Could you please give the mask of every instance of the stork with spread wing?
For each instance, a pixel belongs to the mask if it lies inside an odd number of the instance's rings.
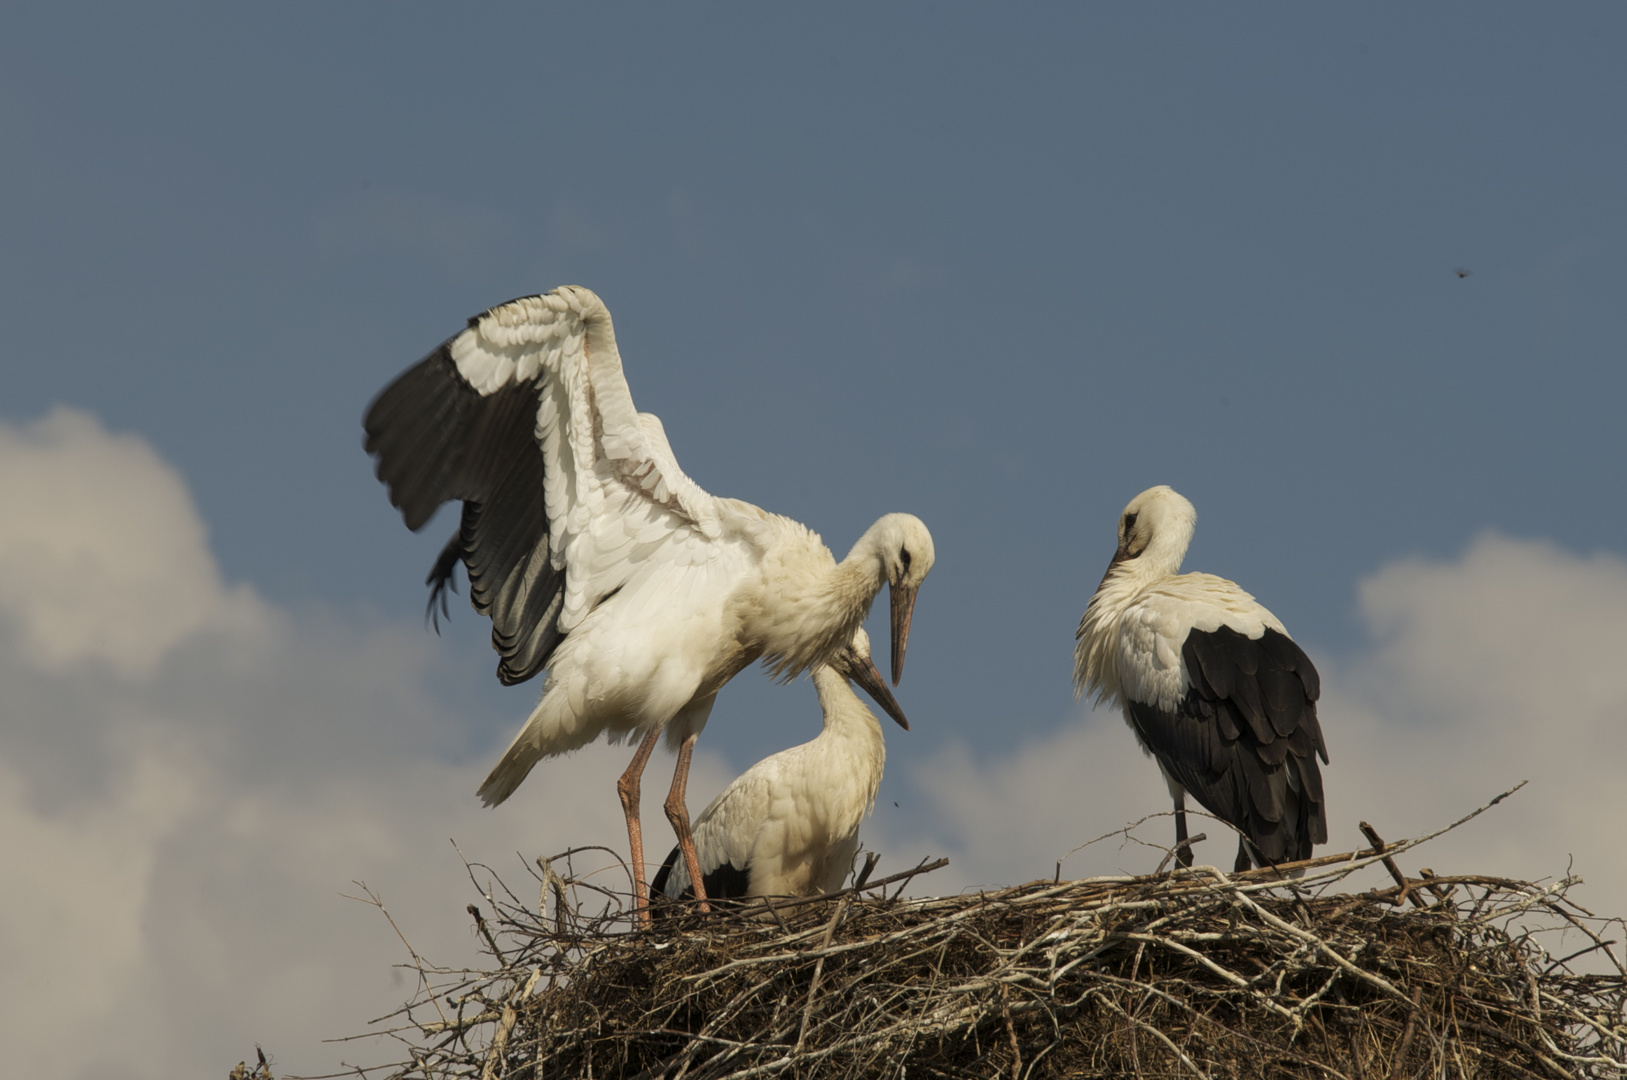
[[[509,686],[547,671],[540,702],[478,792],[488,806],[505,801],[540,759],[574,750],[605,734],[612,743],[640,738],[638,749],[617,785],[627,822],[637,902],[648,912],[638,806],[641,774],[663,730],[679,758],[665,807],[693,882],[703,882],[683,797],[693,748],[722,685],[757,659],[787,679],[826,661],[851,641],[883,584],[890,586],[892,681],[901,676],[915,597],[935,558],[926,525],[910,514],[887,514],[867,529],[840,563],[808,527],[744,502],[711,496],[681,472],[657,417],[636,411],[625,380],[609,313],[597,296],[583,287],[565,287],[490,308],[387,387],[365,414],[366,450],[377,458],[377,474],[410,529],[419,530],[445,501],[462,501],[461,524],[430,572],[430,606],[443,605],[458,562],[466,566],[474,609],[490,618],[500,681]]]

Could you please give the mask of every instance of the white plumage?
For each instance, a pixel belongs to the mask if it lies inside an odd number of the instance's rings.
[[[825,720],[819,737],[763,759],[732,782],[696,819],[693,831],[706,896],[714,898],[749,896],[812,896],[840,889],[857,852],[859,826],[872,810],[883,772],[886,751],[880,723],[849,686],[850,679],[862,686],[907,731],[908,722],[872,663],[868,636],[860,628],[851,645],[811,671]],[[652,892],[679,899],[689,890],[690,876],[675,847],[652,883]]]
[[[893,681],[901,675],[915,593],[934,562],[933,542],[924,524],[909,514],[888,514],[868,529],[840,563],[806,526],[740,501],[710,496],[680,470],[656,416],[637,413],[625,381],[609,313],[594,292],[566,287],[491,308],[385,389],[366,414],[367,450],[378,458],[377,473],[410,528],[418,530],[444,501],[462,500],[462,523],[431,571],[431,610],[442,604],[459,560],[467,567],[474,608],[492,619],[499,679],[509,685],[549,670],[539,703],[479,792],[488,806],[504,801],[540,759],[582,746],[603,734],[614,742],[640,735],[643,742],[617,786],[627,818],[636,892],[644,897],[642,842],[637,813],[640,775],[662,729],[680,756],[665,808],[688,858],[692,850],[683,793],[691,751],[720,687],[759,657],[782,679],[805,671],[848,643],[883,584],[891,586]]]
[[[1319,757],[1328,760],[1316,710],[1320,687],[1315,667],[1269,611],[1233,582],[1203,573],[1178,574],[1196,524],[1193,504],[1166,486],[1157,486],[1132,499],[1120,518],[1117,549],[1077,628],[1074,675],[1076,692],[1118,705],[1146,751],[1158,761],[1174,799],[1179,861],[1191,865],[1184,812],[1186,792],[1240,831],[1237,869],[1246,869],[1251,861],[1272,864],[1310,857],[1312,845],[1328,839]]]

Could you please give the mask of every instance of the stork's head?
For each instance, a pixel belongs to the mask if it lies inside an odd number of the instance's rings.
[[[1142,492],[1126,506],[1119,519],[1117,548],[1104,577],[1123,564],[1135,561],[1139,572],[1148,576],[1163,576],[1177,573],[1189,545],[1195,527],[1196,513],[1192,504],[1168,486],[1159,485]]]
[[[909,730],[909,724],[902,710],[871,659],[870,642],[866,632],[861,626],[855,632],[851,642],[836,653],[828,663],[834,670],[866,691],[879,706],[905,730]]]
[[[891,624],[891,664],[893,685],[897,685],[901,677],[916,593],[935,562],[934,545],[929,531],[920,519],[910,514],[895,513],[882,517],[866,535],[874,539],[889,589]]]

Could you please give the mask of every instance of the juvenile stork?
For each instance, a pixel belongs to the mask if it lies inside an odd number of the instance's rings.
[[[1117,549],[1076,633],[1074,680],[1076,692],[1119,705],[1145,751],[1157,760],[1175,803],[1177,855],[1182,867],[1192,864],[1185,817],[1185,794],[1189,792],[1210,812],[1235,826],[1241,834],[1236,869],[1309,858],[1313,845],[1328,840],[1323,788],[1317,757],[1328,760],[1316,710],[1320,687],[1315,667],[1274,616],[1234,582],[1207,574],[1178,572],[1194,531],[1196,515],[1193,504],[1165,485],[1147,489],[1130,502],[1119,520]]]
[[[679,758],[665,808],[694,879],[701,879],[683,798],[692,751],[722,685],[758,658],[784,680],[820,663],[851,641],[883,583],[890,587],[893,679],[901,676],[915,597],[935,558],[925,524],[909,514],[886,514],[867,530],[840,563],[808,527],[749,504],[709,495],[680,470],[656,416],[637,413],[624,377],[609,313],[593,291],[565,287],[488,309],[386,388],[365,413],[366,450],[377,457],[377,475],[414,532],[446,501],[462,500],[462,522],[429,574],[431,612],[444,603],[458,561],[467,568],[473,607],[491,619],[500,682],[511,686],[548,669],[539,703],[478,792],[487,806],[504,802],[541,758],[568,752],[605,735],[613,743],[639,738],[638,750],[617,785],[628,828],[637,904],[647,901],[638,810],[641,774],[663,730]]]
[[[822,732],[813,740],[764,758],[732,782],[696,819],[693,830],[705,896],[715,899],[754,896],[813,896],[840,889],[857,851],[859,825],[871,811],[883,773],[885,749],[881,724],[850,688],[849,679],[858,684],[905,730],[910,729],[906,718],[871,661],[868,635],[860,628],[850,644],[811,671],[824,717]],[[652,882],[652,894],[675,899],[692,895],[690,875],[674,847]]]

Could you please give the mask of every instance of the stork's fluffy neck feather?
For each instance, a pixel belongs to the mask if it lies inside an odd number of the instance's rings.
[[[822,794],[818,801],[826,818],[822,826],[828,843],[856,832],[864,818],[871,813],[883,775],[886,754],[883,730],[877,717],[856,694],[849,680],[828,665],[815,666],[811,674],[823,713],[822,733],[808,746],[817,752],[809,759],[812,766],[808,779]]]
[[[1129,504],[1121,515],[1119,545],[1105,575],[1087,606],[1076,635],[1074,682],[1076,695],[1090,694],[1095,702],[1123,705],[1123,686],[1117,662],[1122,651],[1117,647],[1122,616],[1146,591],[1178,574],[1194,533],[1196,513],[1191,503],[1168,487],[1160,486],[1145,491]]]
[[[898,548],[901,515],[892,514],[879,519],[859,539],[839,564],[814,532],[786,519],[763,563],[761,594],[744,602],[743,636],[759,649],[774,677],[786,680],[814,667],[852,639],[855,630],[864,622],[878,593],[892,579],[889,558]],[[773,602],[764,602],[771,589]]]

